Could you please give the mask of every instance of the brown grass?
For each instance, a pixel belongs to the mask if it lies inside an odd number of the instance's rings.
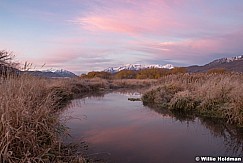
[[[62,145],[60,138],[60,136],[66,132],[65,126],[59,122],[59,113],[63,110],[61,110],[72,98],[81,97],[91,92],[98,92],[114,88],[139,88],[153,85],[157,81],[153,80],[109,80],[99,79],[101,78],[85,79],[78,78],[72,79],[49,79],[39,78],[27,75],[20,75],[18,76],[8,75],[6,76],[0,76],[0,102],[0,162],[19,162],[23,163],[28,162],[81,162],[85,160],[79,155],[75,154],[71,148]]]
[[[8,76],[0,79],[0,102],[0,162],[24,162],[22,163],[31,162],[84,162],[83,158],[71,152],[71,149],[64,147],[58,138],[65,132],[65,126],[59,122],[59,109],[65,106],[75,94],[78,88],[80,94],[88,92],[96,89],[101,86],[93,83],[86,84],[88,83],[84,81],[67,80],[45,79],[38,78],[26,75],[22,75],[17,77]]]
[[[157,84],[158,82],[158,80],[154,79],[115,79],[113,80],[109,80],[109,86],[111,89],[124,88],[140,88],[149,87]]]
[[[145,104],[150,103],[157,104],[161,106],[166,107],[173,111],[187,112],[190,111],[195,112],[200,115],[204,116],[222,118],[226,119],[228,123],[236,124],[242,127],[243,123],[243,84],[243,75],[235,73],[229,73],[225,74],[189,74],[171,75],[160,79],[160,85],[152,88],[143,95],[142,99]]]

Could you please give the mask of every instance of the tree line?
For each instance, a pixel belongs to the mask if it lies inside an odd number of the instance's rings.
[[[167,75],[183,73],[185,73],[187,72],[186,68],[181,67],[177,67],[172,69],[154,68],[150,68],[138,70],[137,71],[131,70],[122,70],[116,73],[112,73],[101,71],[95,71],[89,72],[86,74],[81,75],[82,78],[94,78],[96,77],[106,79],[157,79]]]

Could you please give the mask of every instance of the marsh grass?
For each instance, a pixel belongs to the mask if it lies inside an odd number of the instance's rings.
[[[58,113],[56,110],[57,106],[60,105],[60,101],[62,101],[64,92],[67,94],[64,90],[50,89],[48,80],[33,77],[25,75],[17,77],[14,77],[10,75],[0,80],[0,91],[1,89],[0,98],[0,162],[61,162],[62,158],[66,153],[60,148],[61,144],[59,140],[59,136],[66,128],[59,122]],[[75,160],[70,158],[70,161]]]
[[[61,135],[66,133],[66,127],[60,122],[59,115],[72,98],[81,97],[91,92],[96,93],[118,88],[146,88],[151,87],[142,97],[143,102],[149,104],[158,104],[162,107],[165,107],[174,112],[179,113],[190,113],[190,117],[196,114],[206,117],[217,117],[225,119],[229,123],[236,124],[242,127],[243,123],[243,74],[195,74],[191,75],[187,74],[173,75],[166,76],[158,80],[143,80],[133,79],[111,80],[106,80],[98,78],[88,79],[75,78],[73,79],[49,79],[39,78],[27,75],[18,75],[8,74],[0,75],[0,148],[0,162],[8,163],[13,162],[85,162],[81,154],[77,152],[76,146],[69,146],[63,145],[60,139]]]
[[[209,74],[204,73],[200,74],[189,74],[171,75],[160,79],[160,85],[151,88],[143,95],[142,100],[144,104],[153,103],[167,108],[173,111],[186,113],[193,112],[201,116],[210,117],[221,118],[225,119],[228,123],[235,124],[239,126],[243,126],[243,75],[238,73],[216,74]]]
[[[0,79],[0,102],[0,162],[4,162],[8,163],[13,162],[19,162],[23,163],[30,162],[84,162],[84,159],[79,155],[74,152],[74,148],[64,146],[60,140],[60,135],[65,134],[66,130],[65,126],[59,122],[59,114],[64,106],[77,94],[84,94],[88,92],[97,90],[102,87],[104,83],[90,82],[81,80],[67,79],[47,79],[39,78],[27,75],[16,76],[8,75]]]
[[[109,86],[111,89],[124,88],[147,88],[157,84],[158,82],[158,80],[154,79],[116,79],[112,80],[107,81],[109,82]]]
[[[81,97],[91,92],[96,93],[111,89],[112,88],[130,88],[150,86],[157,81],[153,80],[114,80],[110,81],[98,78],[88,79],[75,78],[71,79],[49,79],[36,77],[25,74],[17,75],[6,73],[1,75],[0,76],[0,102],[0,162],[4,162],[8,163],[13,162],[19,162],[23,163],[28,162],[84,162],[84,159],[79,155],[74,152],[75,148],[63,145],[60,139],[61,135],[65,134],[67,130],[65,126],[60,122],[59,115],[64,107],[69,103],[71,99]]]

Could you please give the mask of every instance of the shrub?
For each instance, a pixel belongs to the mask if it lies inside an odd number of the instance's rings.
[[[169,109],[181,112],[192,111],[194,111],[198,103],[197,100],[196,101],[194,97],[193,99],[192,93],[187,90],[185,91],[181,91],[175,94],[173,98],[170,100],[169,105]]]
[[[142,97],[143,102],[146,103],[155,103],[165,105],[167,105],[173,97],[175,93],[176,93],[183,90],[184,89],[180,86],[176,84],[167,84],[167,85],[156,87],[151,89],[145,93],[144,94]]]

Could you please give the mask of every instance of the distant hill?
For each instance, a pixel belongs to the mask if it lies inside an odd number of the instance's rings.
[[[243,55],[239,56],[230,58],[225,58],[217,59],[209,63],[202,66],[196,66],[198,65],[186,67],[189,73],[190,72],[206,72],[211,69],[215,69],[222,68],[226,70],[238,72],[243,72]]]
[[[61,69],[62,70],[53,70],[37,71],[24,71],[24,73],[26,73],[36,76],[51,78],[71,78],[76,77],[78,76],[73,73],[69,71]]]
[[[78,77],[78,76],[71,72],[66,70],[60,69],[62,70],[53,70],[37,71],[21,71],[15,68],[2,64],[0,64],[0,76],[10,74],[8,73],[13,74],[19,74],[23,73],[32,75],[37,76],[51,78],[69,78]]]
[[[187,67],[184,67],[188,70],[187,71],[192,73],[199,72],[206,72],[213,69],[224,69],[229,71],[242,72],[243,72],[243,55],[242,55],[234,57],[217,59],[209,63],[202,66],[195,65]],[[139,70],[149,68],[158,68],[173,69],[174,67],[174,66],[170,64],[162,65],[150,65],[132,64],[127,64],[122,66],[116,67],[110,67],[105,69],[104,71],[107,72],[112,73],[116,73],[122,70]]]
[[[110,67],[104,70],[105,72],[114,73],[118,72],[122,70],[139,70],[149,68],[161,68],[170,69],[174,68],[174,66],[170,64],[162,65],[155,64],[149,65],[133,64],[127,64],[122,66],[116,67]]]

